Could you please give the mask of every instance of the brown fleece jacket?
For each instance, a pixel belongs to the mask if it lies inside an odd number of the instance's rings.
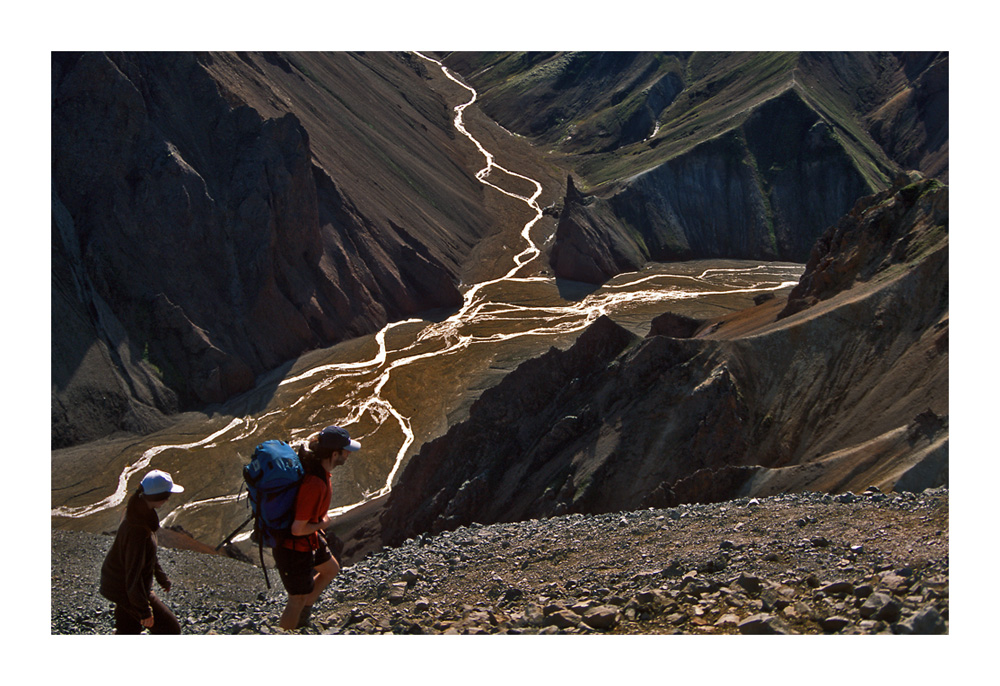
[[[152,583],[154,576],[159,584],[165,587],[169,582],[157,559],[157,531],[160,527],[157,513],[140,496],[133,496],[128,503],[125,516],[102,566],[101,572],[100,593],[114,603],[124,605],[140,620],[153,615],[149,600],[152,593]]]

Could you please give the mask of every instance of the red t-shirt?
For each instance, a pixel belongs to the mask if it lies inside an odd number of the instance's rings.
[[[301,520],[317,524],[329,510],[332,493],[332,486],[329,472],[324,479],[310,473],[305,476],[299,490],[296,501],[294,520]],[[318,531],[307,536],[284,539],[281,544],[285,547],[293,550],[310,551],[318,549],[320,544]]]

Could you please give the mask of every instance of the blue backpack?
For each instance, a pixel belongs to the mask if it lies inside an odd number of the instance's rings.
[[[263,546],[274,547],[280,539],[291,537],[290,528],[294,518],[295,502],[304,474],[304,469],[297,453],[290,445],[280,440],[268,440],[256,446],[252,460],[243,469],[243,476],[248,492],[254,527],[253,538],[257,541],[260,551],[261,563],[268,589],[270,585],[263,559]]]

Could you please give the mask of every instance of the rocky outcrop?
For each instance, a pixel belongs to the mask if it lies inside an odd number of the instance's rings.
[[[649,335],[654,336],[666,336],[674,338],[690,338],[704,325],[706,321],[670,312],[666,312],[651,320]]]
[[[789,296],[788,303],[779,317],[788,316],[848,289],[857,282],[866,282],[892,274],[923,259],[946,239],[948,228],[948,189],[936,180],[926,180],[916,173],[897,177],[892,188],[859,201],[853,209],[816,241],[800,282]]]
[[[832,127],[792,89],[755,109],[742,126],[698,146],[628,180],[609,198],[565,199],[567,210],[560,218],[550,260],[557,277],[600,283],[619,273],[634,270],[646,262],[711,258],[804,261],[817,237],[848,210],[858,198],[873,191]]]
[[[574,512],[596,513],[800,490],[836,492],[867,487],[920,489],[947,483],[948,349],[947,188],[926,182],[867,200],[852,240],[837,243],[835,255],[864,255],[864,264],[891,266],[853,275],[838,293],[819,305],[776,320],[781,302],[769,302],[702,328],[694,322],[668,321],[643,340],[635,340],[610,321],[599,321],[567,352],[554,351],[515,370],[474,405],[468,421],[426,446],[407,464],[388,501],[382,519],[382,539],[390,545],[422,532],[436,532],[472,522],[488,523]],[[619,340],[601,357],[583,354],[598,340]],[[761,318],[755,327],[746,328],[755,315]],[[730,335],[729,319],[739,324]]]
[[[559,239],[552,247],[549,260],[555,274],[561,278],[588,283],[600,283],[620,272],[638,269],[647,260],[639,244],[617,231],[618,219],[605,204],[586,198],[576,189],[572,176],[567,179],[567,191],[559,217],[557,235]]]
[[[310,349],[376,330],[389,321],[432,308],[459,305],[458,269],[487,224],[476,210],[481,186],[461,170],[446,105],[426,87],[424,69],[416,58],[380,53],[364,56],[330,54],[54,53],[52,63],[52,246],[53,335],[52,444],[60,448],[118,431],[149,431],[178,409],[201,408],[252,388],[258,376]],[[367,107],[369,94],[382,98],[384,107]]]

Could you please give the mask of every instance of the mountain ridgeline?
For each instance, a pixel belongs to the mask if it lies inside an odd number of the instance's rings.
[[[887,188],[897,171],[912,169],[947,182],[947,55],[870,53],[459,53],[445,59],[482,91],[482,108],[507,128],[545,144],[556,159],[573,170],[578,180],[569,183],[550,260],[557,277],[600,284],[618,273],[636,270],[647,262],[708,258],[805,261],[816,239],[852,207],[857,198]]]
[[[593,285],[656,260],[735,259],[808,263],[795,291],[716,320],[694,320],[664,312],[641,338],[604,316],[570,347],[530,359],[480,395],[465,418],[422,446],[405,466],[380,514],[348,541],[355,551],[460,526],[576,512],[603,512],[801,490],[917,489],[948,483],[948,54],[940,53],[538,53],[433,53],[480,94],[469,118],[522,173],[544,181],[542,227],[555,233],[538,272]],[[377,331],[388,322],[461,304],[461,290],[521,228],[475,176],[483,156],[455,132],[452,108],[468,96],[415,53],[53,53],[52,67],[52,448],[76,447],[117,433],[150,433],[184,410],[208,410],[249,390],[307,351]]]

